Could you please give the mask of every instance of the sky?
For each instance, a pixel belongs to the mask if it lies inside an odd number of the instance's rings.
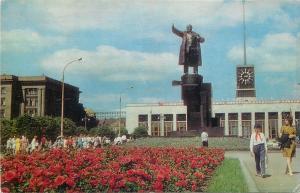
[[[178,65],[178,58],[181,38],[172,33],[171,28],[172,24],[180,30],[184,31],[189,23],[193,25],[193,30],[205,38],[205,42],[201,44],[202,58],[202,65],[199,69],[199,73],[204,77],[204,82],[212,83],[213,101],[235,100],[236,79],[235,74],[237,65],[243,64],[243,26],[242,1],[200,0],[80,0],[1,0],[1,74],[11,74],[19,76],[36,76],[45,75],[61,81],[64,66],[69,62],[80,58],[84,60],[71,63],[65,71],[65,82],[81,88],[80,101],[86,108],[90,108],[96,111],[113,111],[119,109],[119,99],[122,98],[122,108],[129,103],[176,102],[181,101],[180,87],[173,87],[171,81],[180,79],[183,72],[183,67]],[[247,64],[255,66],[256,95],[258,99],[300,99],[300,36],[300,0],[253,0],[245,2]]]

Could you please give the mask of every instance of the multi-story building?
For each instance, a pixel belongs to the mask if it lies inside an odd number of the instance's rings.
[[[21,115],[27,114],[31,116],[61,116],[61,98],[62,82],[53,79],[46,76],[22,76],[18,77],[13,75],[1,75],[1,109],[0,113],[1,118],[13,119]],[[69,84],[65,84],[64,98],[65,106],[64,113],[65,117],[69,118],[76,122],[80,121],[80,120],[84,115],[84,110],[82,104],[79,103],[79,97],[80,91],[78,87],[73,86]]]

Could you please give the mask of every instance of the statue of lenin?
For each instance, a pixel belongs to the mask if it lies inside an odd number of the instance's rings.
[[[187,74],[188,72],[188,67],[193,67],[195,75],[196,74],[198,74],[198,66],[202,66],[200,42],[201,43],[202,43],[206,40],[197,33],[192,31],[192,25],[188,24],[186,28],[187,30],[183,32],[175,28],[173,23],[172,28],[172,32],[181,37],[182,37],[182,43],[180,48],[179,61],[179,65],[184,65],[184,73]]]

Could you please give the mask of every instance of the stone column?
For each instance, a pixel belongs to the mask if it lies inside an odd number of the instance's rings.
[[[293,126],[296,126],[295,115],[295,110],[292,110],[293,124]]]
[[[266,138],[270,138],[269,129],[269,121],[268,112],[265,112],[265,119],[264,120],[265,124],[264,129],[265,127],[265,133],[264,133]]]
[[[148,135],[151,135],[151,112],[149,112],[148,115]]]
[[[41,97],[41,92],[42,92],[40,88],[38,88],[38,93],[37,91],[38,99],[37,105],[38,103],[37,110],[37,115],[40,116],[41,116],[41,108],[42,104]]]
[[[45,116],[45,100],[46,102],[45,97],[45,89],[43,88],[41,88],[41,116]]]
[[[255,112],[251,112],[251,134],[253,131],[253,129],[255,125]]]
[[[164,125],[164,114],[160,114],[160,136],[164,136],[164,128],[165,130]]]
[[[229,113],[225,112],[225,122],[224,135],[227,136],[229,135],[229,125],[228,114]]]
[[[177,123],[176,114],[173,114],[173,131],[177,131]]]
[[[240,111],[238,114],[238,136],[242,136],[242,115]]]
[[[278,112],[278,132],[277,130],[278,134],[279,135],[282,125],[282,112]]]

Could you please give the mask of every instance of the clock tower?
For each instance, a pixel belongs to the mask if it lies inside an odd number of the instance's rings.
[[[256,96],[255,85],[255,75],[254,66],[250,65],[240,65],[242,66],[237,66],[236,71],[236,80],[237,84],[236,93],[236,98],[238,99],[244,100],[254,99],[254,101]]]
[[[243,48],[244,55],[243,59],[244,59],[243,65],[241,65],[237,66],[236,71],[236,80],[237,84],[236,91],[236,99],[244,101],[249,100],[254,100],[256,99],[255,82],[255,75],[254,66],[252,65],[247,65],[246,48],[246,33],[245,14],[245,1],[243,1],[243,30],[244,50]]]

